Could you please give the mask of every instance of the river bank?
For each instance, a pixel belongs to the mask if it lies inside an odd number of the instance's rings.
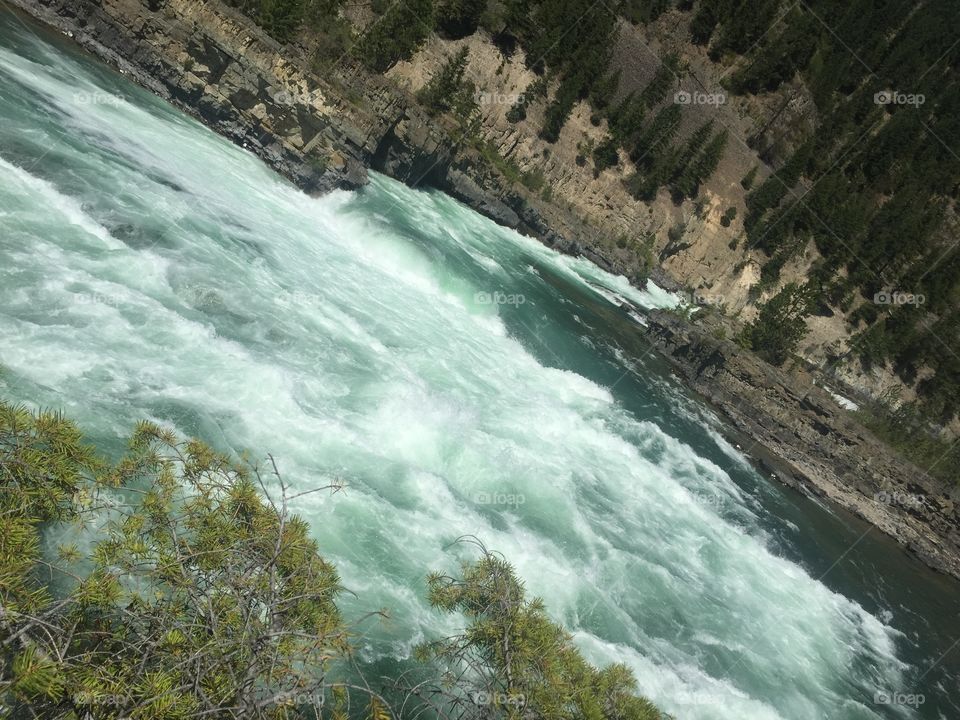
[[[766,474],[791,487],[801,488],[832,501],[896,540],[904,549],[935,570],[960,578],[960,533],[952,491],[915,466],[899,457],[853,418],[811,373],[784,371],[771,366],[724,337],[716,318],[691,322],[667,311],[654,311],[647,317],[649,339],[671,363],[679,376],[746,439],[744,449]]]
[[[114,0],[101,4],[60,0],[9,0],[10,4],[64,34],[138,83],[254,154],[306,192],[320,195],[335,189],[354,189],[367,184],[367,167],[414,187],[432,187],[446,192],[497,223],[535,237],[551,247],[570,254],[584,254],[606,270],[623,270],[596,248],[568,239],[587,235],[586,227],[570,214],[539,200],[535,195],[511,187],[469,147],[455,143],[453,130],[421,109],[412,98],[385,79],[355,70],[320,77],[312,71],[306,49],[295,45],[281,46],[243,15],[225,4],[200,0],[170,0],[161,4],[135,0]]]
[[[563,253],[585,256],[608,271],[621,273],[624,269],[597,248],[573,239],[591,237],[590,231],[560,209],[504,184],[468,147],[450,143],[450,129],[415,106],[405,94],[381,78],[365,77],[345,87],[338,78],[318,78],[296,47],[281,47],[231,8],[199,0],[174,0],[164,3],[112,0],[99,4],[61,0],[13,0],[13,4],[66,35],[137,82],[257,156],[308,193],[321,194],[337,188],[356,188],[365,185],[367,167],[414,186],[437,187],[501,224],[533,236]],[[680,377],[758,447],[749,452],[783,483],[803,486],[857,514],[893,538],[930,567],[960,578],[960,527],[953,489],[941,486],[895,455],[865,430],[808,376],[777,370],[756,359],[731,342],[716,337],[709,321],[691,323],[672,314],[653,312],[649,319],[649,338],[674,365]],[[655,271],[654,280],[671,290],[679,288],[667,275]]]

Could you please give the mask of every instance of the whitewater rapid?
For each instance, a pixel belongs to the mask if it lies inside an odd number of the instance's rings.
[[[652,285],[646,291],[492,223],[439,193],[413,191],[379,175],[362,192],[308,198],[244,152],[106,70],[7,24],[0,50],[0,397],[64,410],[112,452],[136,419],[148,418],[236,453],[273,454],[285,479],[298,490],[343,481],[345,491],[304,496],[297,505],[355,597],[344,600],[347,616],[389,607],[390,623],[362,626],[363,659],[369,663],[403,663],[413,644],[457,625],[426,606],[423,581],[428,570],[454,568],[461,550],[449,546],[459,535],[473,534],[506,556],[593,661],[624,661],[636,672],[641,692],[678,717],[707,720],[911,717],[912,708],[876,705],[875,692],[903,688],[907,663],[898,658],[898,630],[817,578],[781,548],[785,536],[764,509],[765,494],[733,479],[756,474],[648,352],[614,344],[626,333],[643,334],[628,313],[678,301]]]

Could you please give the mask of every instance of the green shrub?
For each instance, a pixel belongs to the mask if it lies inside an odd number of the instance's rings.
[[[735,219],[737,215],[737,208],[732,206],[726,210],[721,218],[721,225],[724,227],[729,227],[731,224],[733,219]]]
[[[16,717],[38,716],[55,720],[85,716],[180,720],[213,713],[224,718],[286,718],[292,697],[322,695],[329,660],[348,654],[347,630],[334,603],[341,587],[336,572],[321,556],[305,522],[288,512],[283,483],[278,497],[260,495],[266,484],[259,468],[235,464],[198,441],[178,442],[171,432],[149,423],[138,424],[125,457],[113,467],[98,459],[73,424],[58,415],[0,405],[0,469],[3,479],[0,556],[0,636],[7,639],[0,652],[0,698]],[[55,521],[76,534],[89,524],[97,529],[90,554],[82,555],[77,544],[62,544],[52,565],[38,551],[42,525]],[[58,578],[57,590],[43,582]],[[273,467],[270,480],[280,480]]]
[[[0,402],[0,703],[11,717],[75,720],[82,717],[147,720],[185,720],[202,717],[232,720],[316,720],[323,715],[389,720],[397,717],[384,698],[366,684],[331,680],[331,666],[353,667],[350,634],[336,603],[342,587],[335,568],[323,558],[306,522],[289,511],[291,496],[272,458],[265,468],[228,459],[197,440],[180,441],[171,431],[146,422],[137,425],[123,458],[113,465],[98,457],[74,424],[55,413],[35,413]],[[417,653],[435,693],[415,696],[451,717],[517,718],[518,701],[537,717],[608,720],[657,720],[662,717],[649,702],[635,694],[636,684],[627,668],[617,665],[599,670],[588,664],[537,599],[528,600],[510,565],[485,551],[480,561],[465,566],[462,579],[433,574],[428,581],[431,605],[446,612],[464,612],[467,623],[462,634],[423,646]],[[46,528],[83,541],[61,543],[53,554],[42,552],[41,534]],[[479,691],[510,699],[510,704],[477,706]],[[479,671],[449,682],[451,664]],[[402,676],[393,681],[397,689],[411,691]]]
[[[417,657],[447,669],[449,681],[420,692],[417,696],[435,698],[430,703],[443,707],[450,718],[553,718],[557,720],[579,720],[583,718],[615,718],[619,720],[660,720],[665,717],[646,699],[636,695],[636,679],[624,664],[615,664],[599,670],[585,660],[566,631],[550,619],[541,598],[527,599],[524,586],[509,563],[477,543],[482,555],[477,561],[463,564],[459,577],[433,572],[428,578],[430,604],[441,612],[462,614],[468,625],[463,633],[424,644],[417,648]]]

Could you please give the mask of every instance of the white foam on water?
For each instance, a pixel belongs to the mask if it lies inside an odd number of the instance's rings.
[[[33,212],[39,203],[49,212],[59,215],[61,222],[74,226],[87,235],[97,239],[105,246],[111,249],[120,249],[124,244],[112,237],[107,229],[84,212],[80,202],[63,195],[50,183],[35,176],[0,157],[0,173],[2,173],[2,183],[9,195],[7,202],[15,203],[23,210],[8,212],[5,216],[15,223],[19,215],[27,208]]]
[[[430,569],[453,569],[464,550],[450,544],[471,533],[504,554],[593,659],[627,661],[652,699],[683,717],[817,719],[844,702],[865,702],[874,687],[897,687],[901,673],[893,630],[767,547],[746,498],[727,473],[656,423],[636,420],[599,383],[567,370],[547,367],[507,330],[500,308],[477,306],[475,292],[501,290],[548,303],[544,276],[558,277],[594,297],[618,296],[641,308],[674,306],[675,298],[649,284],[645,290],[491,223],[441,195],[414,192],[378,176],[364,192],[311,199],[266,172],[252,157],[141,97],[69,117],[92,134],[83,152],[64,148],[64,161],[90,181],[89,197],[73,197],[25,169],[0,161],[4,197],[16,198],[14,217],[0,216],[0,226],[21,238],[18,245],[0,242],[5,281],[0,287],[0,360],[13,376],[31,384],[38,401],[67,405],[80,423],[104,432],[142,417],[157,417],[185,433],[214,428],[218,443],[275,455],[285,479],[300,491],[344,479],[346,490],[305,495],[296,505],[358,599],[344,597],[348,615],[390,606],[394,622],[365,629],[365,657],[406,658],[414,642],[456,628],[456,619],[438,615],[425,604],[423,578]],[[172,213],[161,242],[121,243],[105,227],[104,216],[134,208],[146,224]],[[59,70],[4,56],[47,103],[68,107],[71,88],[55,76]],[[430,252],[430,248],[462,248],[482,274],[468,277]],[[70,299],[79,292],[109,293],[116,301],[79,307]],[[175,183],[156,182],[118,161],[116,153]],[[109,203],[117,188],[133,188],[123,209]],[[111,139],[96,140],[92,127],[114,121]],[[710,657],[730,672],[708,671]]]
[[[592,661],[601,665],[613,662],[623,663],[632,669],[637,678],[640,691],[648,696],[662,698],[662,708],[680,718],[689,718],[693,720],[734,717],[762,720],[782,720],[785,716],[778,713],[775,708],[764,702],[756,700],[729,683],[708,676],[694,665],[685,663],[669,666],[655,665],[631,647],[621,644],[608,642],[586,633],[580,632],[575,634],[576,641]]]

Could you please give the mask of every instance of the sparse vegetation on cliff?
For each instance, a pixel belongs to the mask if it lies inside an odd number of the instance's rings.
[[[476,109],[475,88],[473,82],[463,79],[469,57],[469,49],[464,47],[444,63],[437,72],[417,95],[417,99],[432,113],[451,112],[465,120]]]
[[[812,94],[819,120],[786,162],[747,197],[747,246],[761,248],[768,258],[764,270],[767,286],[776,282],[784,265],[812,240],[823,259],[809,279],[824,286],[824,299],[849,315],[854,354],[867,366],[889,363],[903,381],[914,385],[921,399],[918,407],[932,422],[946,423],[960,411],[960,356],[952,349],[960,337],[960,326],[953,311],[960,286],[960,252],[943,234],[943,219],[956,211],[960,158],[950,145],[959,132],[957,69],[960,53],[948,28],[955,19],[955,9],[945,0],[920,5],[904,0],[879,5],[863,0],[841,6],[823,1],[795,6],[778,19],[775,3],[765,3],[753,13],[738,12],[736,3],[714,0],[701,3],[691,26],[695,40],[709,44],[712,58],[730,52],[748,54],[728,80],[733,92],[763,95],[798,76]],[[921,302],[899,304],[885,298],[924,298]],[[918,382],[922,370],[930,376]]]

